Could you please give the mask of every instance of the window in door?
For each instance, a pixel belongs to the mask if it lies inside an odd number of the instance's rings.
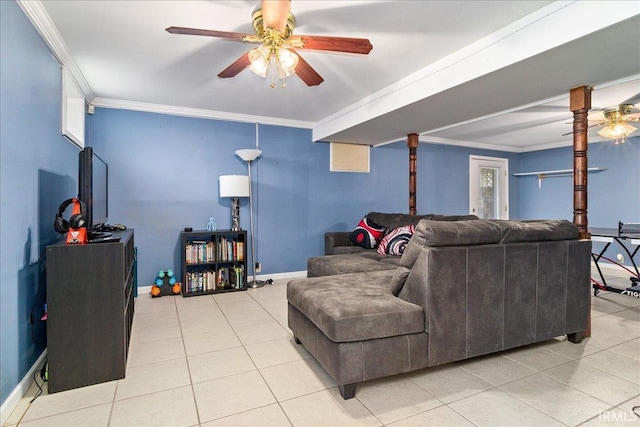
[[[469,175],[470,179],[469,207],[470,213],[476,215],[480,218],[485,219],[509,219],[508,182],[508,159],[476,156],[471,155],[470,158]]]

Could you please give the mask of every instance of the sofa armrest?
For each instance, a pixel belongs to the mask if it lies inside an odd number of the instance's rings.
[[[354,246],[349,237],[352,232],[325,232],[325,255],[331,255],[335,253],[333,248],[341,246]]]

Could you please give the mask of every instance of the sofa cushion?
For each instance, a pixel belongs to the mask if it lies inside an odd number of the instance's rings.
[[[387,232],[378,245],[377,252],[380,254],[384,254],[401,256],[404,251],[407,244],[411,238],[415,229],[415,225],[407,225],[409,226],[398,227]]]
[[[415,215],[395,213],[368,212],[367,217],[376,223],[387,228],[389,230],[399,227],[410,225],[416,225],[421,219],[432,219],[434,215],[433,214],[419,215]]]
[[[439,247],[440,246],[462,246],[500,243],[502,237],[502,230],[500,226],[494,222],[490,221],[476,220],[463,220],[459,221],[421,221],[416,228],[414,233],[415,243],[421,246]]]
[[[391,264],[395,266],[400,266],[401,257],[400,256],[388,255],[382,255],[380,259],[379,258],[379,262],[384,263]]]
[[[357,273],[334,276],[291,280],[287,286],[287,298],[289,303],[310,319],[328,338],[335,342],[343,342],[360,341],[416,333],[424,330],[424,312],[422,307],[393,296],[390,286],[394,271],[379,271],[367,273]]]
[[[350,235],[350,240],[356,245],[366,249],[371,249],[375,248],[386,230],[386,228],[377,224],[372,220],[365,216],[358,224],[354,230]]]
[[[396,268],[396,264],[385,262],[380,262],[379,259],[386,256],[380,255],[373,251],[362,250],[361,252],[349,254],[320,256],[309,258],[307,264],[307,277],[327,276],[351,273],[374,271],[392,270]]]
[[[472,220],[476,220],[479,218],[475,215],[447,215],[433,214],[431,220],[440,221],[453,221]]]
[[[501,235],[500,227],[490,222],[471,219],[473,220],[459,220],[455,222],[432,220],[424,220],[419,222],[414,231],[412,238],[407,244],[400,260],[400,266],[396,271],[392,280],[393,293],[397,296],[403,287],[408,276],[423,248],[429,246],[452,246],[499,243]]]
[[[501,228],[503,233],[501,243],[548,241],[571,240],[579,239],[578,227],[574,224],[566,220],[534,220],[516,221],[510,220],[508,221],[495,221]]]
[[[359,254],[364,253],[371,250],[372,249],[365,249],[359,246],[336,246],[338,247],[334,247],[329,255],[353,254]]]

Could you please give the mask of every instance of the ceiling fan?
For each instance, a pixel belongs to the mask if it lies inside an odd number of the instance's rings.
[[[293,35],[296,22],[290,11],[290,0],[261,0],[261,7],[255,9],[252,14],[253,26],[255,35],[234,32],[178,27],[173,26],[165,29],[172,34],[177,34],[207,36],[252,43],[260,43],[260,46],[247,52],[221,72],[217,76],[223,78],[235,77],[238,73],[248,67],[257,74],[266,78],[267,72],[271,70],[271,86],[275,88],[275,77],[282,79],[285,88],[284,79],[295,72],[309,87],[321,84],[324,80],[300,55],[296,50],[314,50],[340,52],[360,54],[368,54],[373,47],[368,39],[325,36]]]
[[[634,104],[622,104],[614,106],[608,107],[593,112],[597,119],[589,121],[588,128],[599,126],[605,126],[597,132],[603,138],[616,140],[615,144],[621,143],[625,143],[627,137],[638,129],[628,123],[631,122],[640,122],[640,114]],[[569,132],[562,135],[564,136],[572,134],[574,132]],[[572,122],[566,123],[571,124]]]

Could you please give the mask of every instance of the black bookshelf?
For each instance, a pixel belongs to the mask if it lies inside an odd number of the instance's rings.
[[[243,230],[219,230],[217,231],[194,231],[181,233],[182,263],[182,296],[187,297],[227,292],[246,291],[247,231]]]

